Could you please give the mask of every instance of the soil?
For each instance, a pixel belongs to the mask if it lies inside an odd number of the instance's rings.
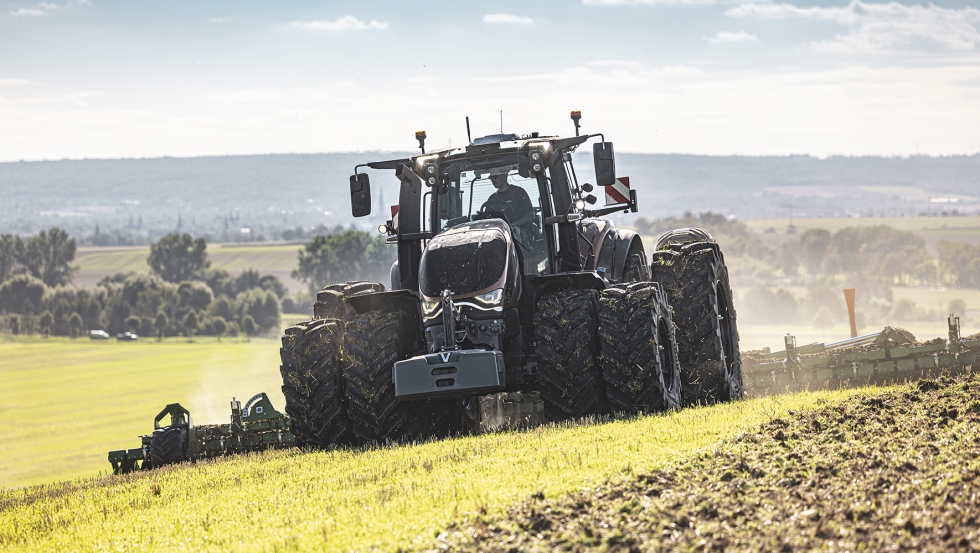
[[[860,396],[817,411],[793,414],[790,420],[777,419],[674,468],[645,474],[626,482],[614,483],[553,500],[538,494],[511,509],[507,516],[482,516],[446,530],[437,539],[432,550],[527,551],[641,551],[722,549],[795,551],[800,549],[969,551],[980,550],[980,377],[969,376],[925,380],[885,392]]]

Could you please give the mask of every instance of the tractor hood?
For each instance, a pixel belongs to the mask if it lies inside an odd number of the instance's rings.
[[[419,269],[419,285],[422,296],[429,301],[438,301],[443,290],[449,289],[456,300],[471,297],[505,287],[508,274],[514,271],[516,262],[509,225],[500,219],[488,219],[458,225],[432,238],[423,252]]]

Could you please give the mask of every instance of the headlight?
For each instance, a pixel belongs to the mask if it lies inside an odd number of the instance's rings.
[[[575,206],[576,210],[580,211],[584,210],[585,204],[586,203],[582,200],[580,199],[575,201]]]
[[[421,303],[423,318],[430,319],[440,314],[441,312],[441,302],[431,302],[423,300]]]
[[[535,150],[530,153],[530,159],[533,161],[538,161],[540,160],[542,156],[540,151]]]
[[[476,296],[471,299],[478,305],[486,307],[496,307],[500,306],[503,292],[503,288],[497,289],[487,293]]]

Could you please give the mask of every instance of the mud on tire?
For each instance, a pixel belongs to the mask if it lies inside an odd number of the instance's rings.
[[[680,367],[673,323],[665,294],[656,282],[641,282],[613,286],[601,292],[599,307],[599,361],[607,399],[611,411],[631,414],[657,412],[680,407],[681,394]]]
[[[712,240],[680,243],[665,243],[652,257],[653,279],[661,284],[666,292],[674,315],[673,319],[676,326],[682,385],[682,401],[684,406],[695,404],[734,400],[742,397],[743,390],[736,317],[727,270],[720,247]]]
[[[370,311],[352,317],[346,328],[344,354],[347,364],[344,370],[344,387],[355,441],[361,443],[395,441],[449,436],[463,432],[464,416],[461,401],[454,399],[404,401],[396,399],[393,378],[393,365],[397,361],[405,358],[409,352],[404,351],[406,326],[398,312]]]
[[[315,319],[337,319],[345,322],[351,319],[355,314],[354,310],[345,302],[347,298],[361,294],[385,291],[385,287],[380,283],[365,281],[352,281],[343,283],[332,284],[327,286],[317,293],[317,297],[313,309]]]
[[[599,414],[604,410],[604,396],[597,356],[598,291],[590,289],[577,289],[556,292],[544,295],[537,301],[535,320],[536,355],[546,418],[553,421]]]
[[[181,426],[169,426],[154,430],[151,439],[150,448],[150,465],[154,468],[159,468],[165,465],[181,463],[186,457],[186,429]]]
[[[335,320],[314,320],[289,327],[282,338],[281,359],[282,390],[286,401],[285,410],[291,419],[291,431],[296,437],[299,445],[320,448],[339,443],[347,443],[350,438],[350,423],[347,416],[341,375],[339,354],[343,333],[343,324]]]

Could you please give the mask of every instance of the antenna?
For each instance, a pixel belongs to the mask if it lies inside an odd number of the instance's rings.
[[[469,144],[472,144],[472,140],[471,136],[470,127],[469,117],[467,116],[466,115],[466,120],[467,136]]]
[[[503,134],[503,119],[502,110],[500,110],[500,133]]]

